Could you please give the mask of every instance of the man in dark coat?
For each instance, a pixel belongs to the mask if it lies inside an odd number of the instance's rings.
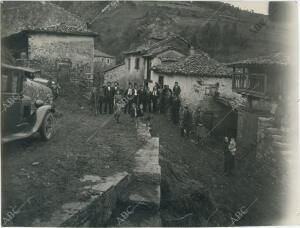
[[[104,112],[107,113],[107,106],[109,110],[109,114],[112,114],[113,112],[113,102],[114,92],[110,82],[109,83],[108,81],[107,86],[105,89],[105,108]]]
[[[103,104],[105,100],[105,86],[100,86],[98,92],[98,110],[101,115],[102,113],[103,108]]]
[[[138,91],[138,102],[139,106],[141,103],[143,106],[143,111],[145,112],[146,107],[147,103],[146,91],[145,90],[143,86],[144,85],[141,85],[139,90]]]
[[[133,92],[132,83],[130,82],[128,83],[128,87],[125,91],[124,96],[126,99],[126,104],[124,109],[124,113],[128,112],[130,115],[133,101]]]
[[[146,104],[145,111],[151,112],[151,98],[152,94],[148,86],[145,87],[146,97]]]
[[[113,90],[115,96],[117,90],[120,90],[119,84],[118,82],[114,82],[114,85]],[[120,91],[120,92],[121,92],[122,91]]]
[[[180,102],[181,103],[179,98],[178,96],[174,96],[173,98],[172,105],[172,120],[174,124],[178,124],[179,120]]]
[[[183,128],[185,132],[187,137],[189,137],[191,129],[192,129],[192,115],[188,107],[189,106],[185,106],[183,120]]]
[[[158,106],[159,92],[157,86],[155,85],[151,94],[151,99],[153,106],[153,111],[155,114],[158,110]]]
[[[173,95],[179,96],[181,92],[181,89],[179,85],[178,86],[178,82],[175,82],[175,84],[173,88]]]

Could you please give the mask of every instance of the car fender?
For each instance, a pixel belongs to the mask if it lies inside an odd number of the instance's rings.
[[[32,132],[37,132],[41,126],[43,122],[45,115],[49,112],[53,112],[52,106],[50,105],[44,105],[40,107],[36,110],[36,121],[34,126],[32,130]]]

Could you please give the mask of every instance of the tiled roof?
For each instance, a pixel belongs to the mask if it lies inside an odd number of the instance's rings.
[[[35,27],[29,26],[22,31],[33,32],[38,32],[57,33],[62,33],[78,35],[87,35],[96,36],[97,34],[89,30],[82,26],[74,26],[68,25],[64,23],[60,23],[58,24],[45,27]]]
[[[167,74],[180,74],[184,75],[203,76],[227,77],[231,77],[231,70],[208,56],[208,53],[202,52],[182,58],[176,62],[170,63],[163,63],[159,65],[152,67],[154,71]]]
[[[286,66],[288,65],[290,61],[288,56],[282,53],[276,53],[276,54],[265,56],[261,56],[244,60],[238,61],[231,63],[227,64],[227,66],[240,66],[255,65],[253,64],[260,65],[282,65]]]
[[[82,21],[81,18],[58,6],[50,2],[39,1],[23,2],[7,1],[3,3],[2,9],[4,13],[1,17],[2,22],[1,33],[2,38],[28,31],[29,32],[63,33],[73,34],[78,35],[91,35],[93,36],[97,34],[89,30],[88,30],[86,22]]]
[[[103,52],[96,49],[94,51],[94,56],[103,57],[114,58],[114,56],[112,56]]]
[[[168,42],[174,39],[179,39],[186,43],[188,45],[190,45],[188,41],[181,37],[177,35],[170,35],[170,36],[163,40],[153,43],[146,43],[139,46],[135,48],[128,51],[124,52],[125,56],[127,54],[131,54],[138,53],[146,55],[147,54],[154,49],[165,46]]]

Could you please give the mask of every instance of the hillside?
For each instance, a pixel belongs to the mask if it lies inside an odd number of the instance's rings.
[[[107,12],[100,13],[104,6],[107,2],[70,2],[56,3],[66,9],[82,17],[82,19],[88,22],[93,21],[90,28],[98,33],[99,37],[96,40],[96,47],[110,54],[117,56],[118,61],[122,61],[122,57],[121,52],[126,50],[143,42],[149,38],[155,36],[165,36],[170,33],[174,33],[179,34],[191,42],[194,47],[205,51],[220,61],[228,62],[233,60],[276,52],[284,39],[282,36],[283,32],[275,28],[273,22],[269,22],[267,16],[247,11],[241,10],[225,3],[217,2],[151,2],[138,1],[134,2],[119,2],[118,6]],[[262,25],[258,32],[251,32],[256,24],[263,20],[267,22]]]
[[[267,16],[247,11],[241,10],[225,3],[219,2],[180,2],[130,1],[113,1],[109,2],[101,1],[62,1],[58,2],[41,2],[37,3],[33,2],[15,2],[3,4],[2,11],[2,26],[3,30],[10,30],[19,29],[19,24],[25,23],[35,25],[54,24],[63,19],[65,13],[60,8],[72,13],[76,18],[73,23],[78,24],[80,19],[87,24],[90,29],[100,34],[95,40],[95,48],[99,49],[112,55],[117,56],[117,61],[122,63],[123,57],[122,52],[141,44],[152,37],[164,37],[171,33],[179,34],[186,39],[191,42],[195,49],[200,49],[207,52],[213,57],[222,62],[227,62],[243,58],[267,54],[278,51],[284,41],[285,32],[283,28],[280,29],[268,20]],[[263,25],[259,24],[259,30],[253,27],[263,21],[264,21]],[[53,18],[58,18],[54,21],[49,21],[45,18]],[[57,7],[52,7],[55,3]],[[14,14],[9,13],[15,11]],[[17,15],[13,17],[9,15]]]

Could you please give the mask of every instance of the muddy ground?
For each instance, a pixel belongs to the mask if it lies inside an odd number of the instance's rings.
[[[233,177],[223,175],[223,160],[222,139],[211,138],[202,146],[196,145],[193,140],[182,138],[178,127],[173,124],[164,116],[159,116],[155,115],[153,123],[153,135],[160,137],[160,162],[162,169],[162,178],[161,189],[162,193],[161,206],[161,217],[164,226],[243,226],[274,225],[281,217],[285,198],[287,194],[287,190],[284,186],[282,179],[283,173],[269,173],[264,168],[264,164],[260,164],[254,160],[250,153],[243,153],[238,151],[236,157],[236,169]],[[273,162],[277,165],[282,165],[277,161]],[[277,167],[279,171],[281,167]]]
[[[2,205],[3,209],[2,218],[7,218],[5,226],[30,226],[35,219],[47,220],[51,214],[64,203],[79,199],[83,197],[76,191],[81,184],[79,180],[84,174],[91,174],[106,176],[121,171],[130,171],[133,167],[133,155],[143,143],[137,139],[136,130],[128,115],[121,117],[121,124],[117,124],[111,115],[94,116],[84,102],[71,93],[68,97],[60,97],[57,102],[56,129],[54,138],[48,142],[42,142],[38,136],[5,145],[2,151]],[[283,200],[287,193],[281,178],[283,173],[268,173],[262,164],[256,163],[250,153],[237,153],[236,169],[234,176],[228,177],[223,174],[223,161],[222,140],[214,138],[209,139],[203,146],[196,145],[193,140],[185,139],[180,136],[179,128],[170,122],[164,115],[155,114],[153,121],[153,135],[160,137],[160,162],[162,170],[161,197],[161,206],[160,213],[163,226],[214,226],[273,225],[281,215]],[[247,212],[237,218],[236,213],[242,210]]]
[[[36,135],[32,138],[4,145],[2,149],[2,209],[3,226],[30,226],[36,218],[47,221],[52,212],[59,208],[64,203],[79,199],[83,196],[76,191],[81,184],[79,180],[84,174],[93,174],[101,176],[108,176],[121,171],[130,171],[133,167],[133,154],[138,148],[142,146],[143,142],[138,140],[135,127],[127,115],[122,117],[120,125],[115,122],[112,115],[106,115],[94,116],[87,105],[76,96],[76,94],[69,93],[69,96],[59,97],[56,103],[57,111],[55,115],[55,135],[50,141],[46,142],[41,141],[39,135]]]

